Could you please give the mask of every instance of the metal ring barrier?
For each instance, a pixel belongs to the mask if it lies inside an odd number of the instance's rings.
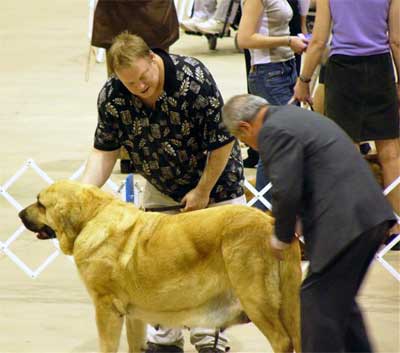
[[[35,269],[31,269],[23,260],[10,250],[10,245],[19,238],[26,228],[21,224],[17,229],[5,242],[0,241],[0,250],[24,272],[30,277],[35,278],[39,276],[60,254],[58,243],[57,239],[52,240],[55,248],[54,252],[49,256]],[[0,195],[6,199],[18,212],[24,208],[19,203],[7,190],[30,168],[33,170],[48,184],[52,184],[53,180],[30,158],[9,180],[0,187]],[[134,177],[131,173],[126,179],[124,184],[119,187],[110,178],[106,184],[110,187],[114,194],[119,194],[124,195],[124,201],[133,202],[137,205],[139,204],[139,195],[141,192],[139,185],[134,182]],[[383,258],[387,252],[400,241],[400,234],[376,254],[376,260],[395,278],[400,282],[400,273]],[[246,205],[251,206],[258,201],[262,202],[267,208],[271,210],[272,206],[264,196],[272,187],[271,182],[260,191],[257,191],[252,184],[245,180],[244,185],[254,196]],[[386,195],[391,192],[394,188],[400,184],[400,176],[395,181],[382,192]],[[85,167],[84,163],[78,170],[71,175],[70,180],[75,180],[81,175]],[[69,260],[73,261],[73,257],[69,256]],[[399,224],[400,218],[396,214]]]
[[[31,278],[37,278],[60,254],[59,245],[57,239],[52,239],[55,249],[35,270],[31,268],[9,248],[12,243],[17,240],[26,229],[22,224],[5,242],[0,241],[0,252],[2,252],[24,272]],[[4,197],[19,213],[23,208],[20,204],[7,190],[29,169],[31,169],[37,173],[46,183],[51,184],[54,182],[32,159],[28,159],[23,165],[7,182],[0,187],[0,195]],[[84,164],[68,179],[75,180],[80,176],[84,170],[85,164]],[[106,183],[116,194],[118,190],[117,185],[110,179]],[[69,260],[73,261],[73,257],[69,256]]]

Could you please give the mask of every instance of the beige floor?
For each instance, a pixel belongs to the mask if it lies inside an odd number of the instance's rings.
[[[78,0],[64,1],[38,0],[34,1],[3,0],[0,15],[0,66],[1,74],[0,95],[1,99],[0,120],[1,135],[0,186],[5,184],[30,157],[53,179],[67,178],[83,164],[91,144],[96,118],[96,97],[105,77],[105,65],[92,63],[89,82],[84,82],[85,64],[88,50],[87,27],[88,10],[87,1]],[[97,350],[96,331],[92,306],[75,270],[73,263],[61,255],[36,279],[30,279],[0,250],[0,352],[92,352]],[[360,301],[364,307],[371,334],[379,352],[400,352],[399,335],[399,283],[379,265],[375,263],[360,296]],[[209,52],[205,38],[183,36],[171,51],[196,56],[205,62],[214,75],[225,98],[245,91],[244,58],[235,51],[232,38],[228,38],[218,42],[218,51]],[[52,243],[35,240],[32,233],[24,232],[9,248],[31,267],[36,268],[54,249]],[[266,352],[271,350],[259,332],[251,324],[228,330],[233,352]],[[23,207],[33,201],[37,193],[45,184],[34,172],[29,171],[7,190]],[[0,196],[0,241],[4,243],[20,224],[15,210]],[[399,269],[399,254],[392,252],[386,256],[390,262]],[[116,170],[112,178],[118,183],[126,178]],[[124,339],[121,345],[121,351],[128,350]],[[187,351],[194,349],[188,345]]]

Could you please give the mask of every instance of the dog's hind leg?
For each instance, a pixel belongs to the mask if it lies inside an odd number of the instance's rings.
[[[268,296],[269,292],[260,292],[261,288],[257,288],[257,285],[253,285],[248,287],[245,294],[243,295],[244,289],[239,290],[240,294],[238,294],[239,299],[241,302],[244,310],[250,319],[264,335],[268,340],[272,348],[275,353],[292,353],[294,348],[289,334],[284,326],[280,316],[279,303],[273,302],[273,297],[271,302]],[[253,293],[262,293],[256,296],[250,293]]]
[[[275,353],[293,353],[293,346],[290,338],[288,334],[280,321],[272,318],[270,313],[260,312],[259,308],[253,308],[259,311],[257,314],[253,309],[248,310],[253,312],[248,316],[253,316],[253,322],[257,327],[267,338],[272,348]]]
[[[127,336],[129,348],[129,353],[137,353],[141,352],[141,350],[145,348],[146,325],[143,321],[136,319],[129,315],[126,315],[126,326]]]
[[[223,256],[227,273],[232,286],[245,312],[251,320],[260,330],[269,341],[275,353],[282,353],[293,352],[293,345],[291,336],[285,326],[281,316],[281,305],[283,300],[280,289],[281,283],[279,261],[272,257],[265,245],[267,240],[259,234],[249,234],[246,238],[234,236],[224,238],[223,249]]]
[[[299,297],[302,273],[301,272],[301,254],[298,241],[293,241],[289,250],[289,252],[284,260],[280,262],[280,274],[281,282],[280,289],[282,297],[280,312],[283,324],[291,337],[296,353],[301,353],[300,321],[300,295]]]
[[[100,349],[101,353],[113,353],[118,351],[123,322],[123,315],[116,310],[112,304],[110,300],[95,300],[96,314],[96,320],[100,342]]]

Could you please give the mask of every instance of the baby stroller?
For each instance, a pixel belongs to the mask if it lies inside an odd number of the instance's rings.
[[[241,16],[240,4],[240,0],[230,0],[228,8],[223,25],[222,29],[217,33],[205,33],[195,30],[191,30],[182,26],[183,29],[186,34],[190,35],[205,36],[208,42],[209,50],[216,50],[217,42],[218,38],[229,37],[231,36],[231,28],[237,31]],[[235,12],[234,19],[232,23],[230,23],[230,19],[234,10]],[[239,50],[237,42],[236,34],[234,40],[235,47]]]

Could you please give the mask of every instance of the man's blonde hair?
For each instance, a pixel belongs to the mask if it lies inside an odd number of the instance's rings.
[[[109,50],[107,59],[110,67],[113,72],[130,67],[134,64],[137,59],[149,57],[151,51],[149,47],[145,41],[140,37],[125,31],[115,37]]]

